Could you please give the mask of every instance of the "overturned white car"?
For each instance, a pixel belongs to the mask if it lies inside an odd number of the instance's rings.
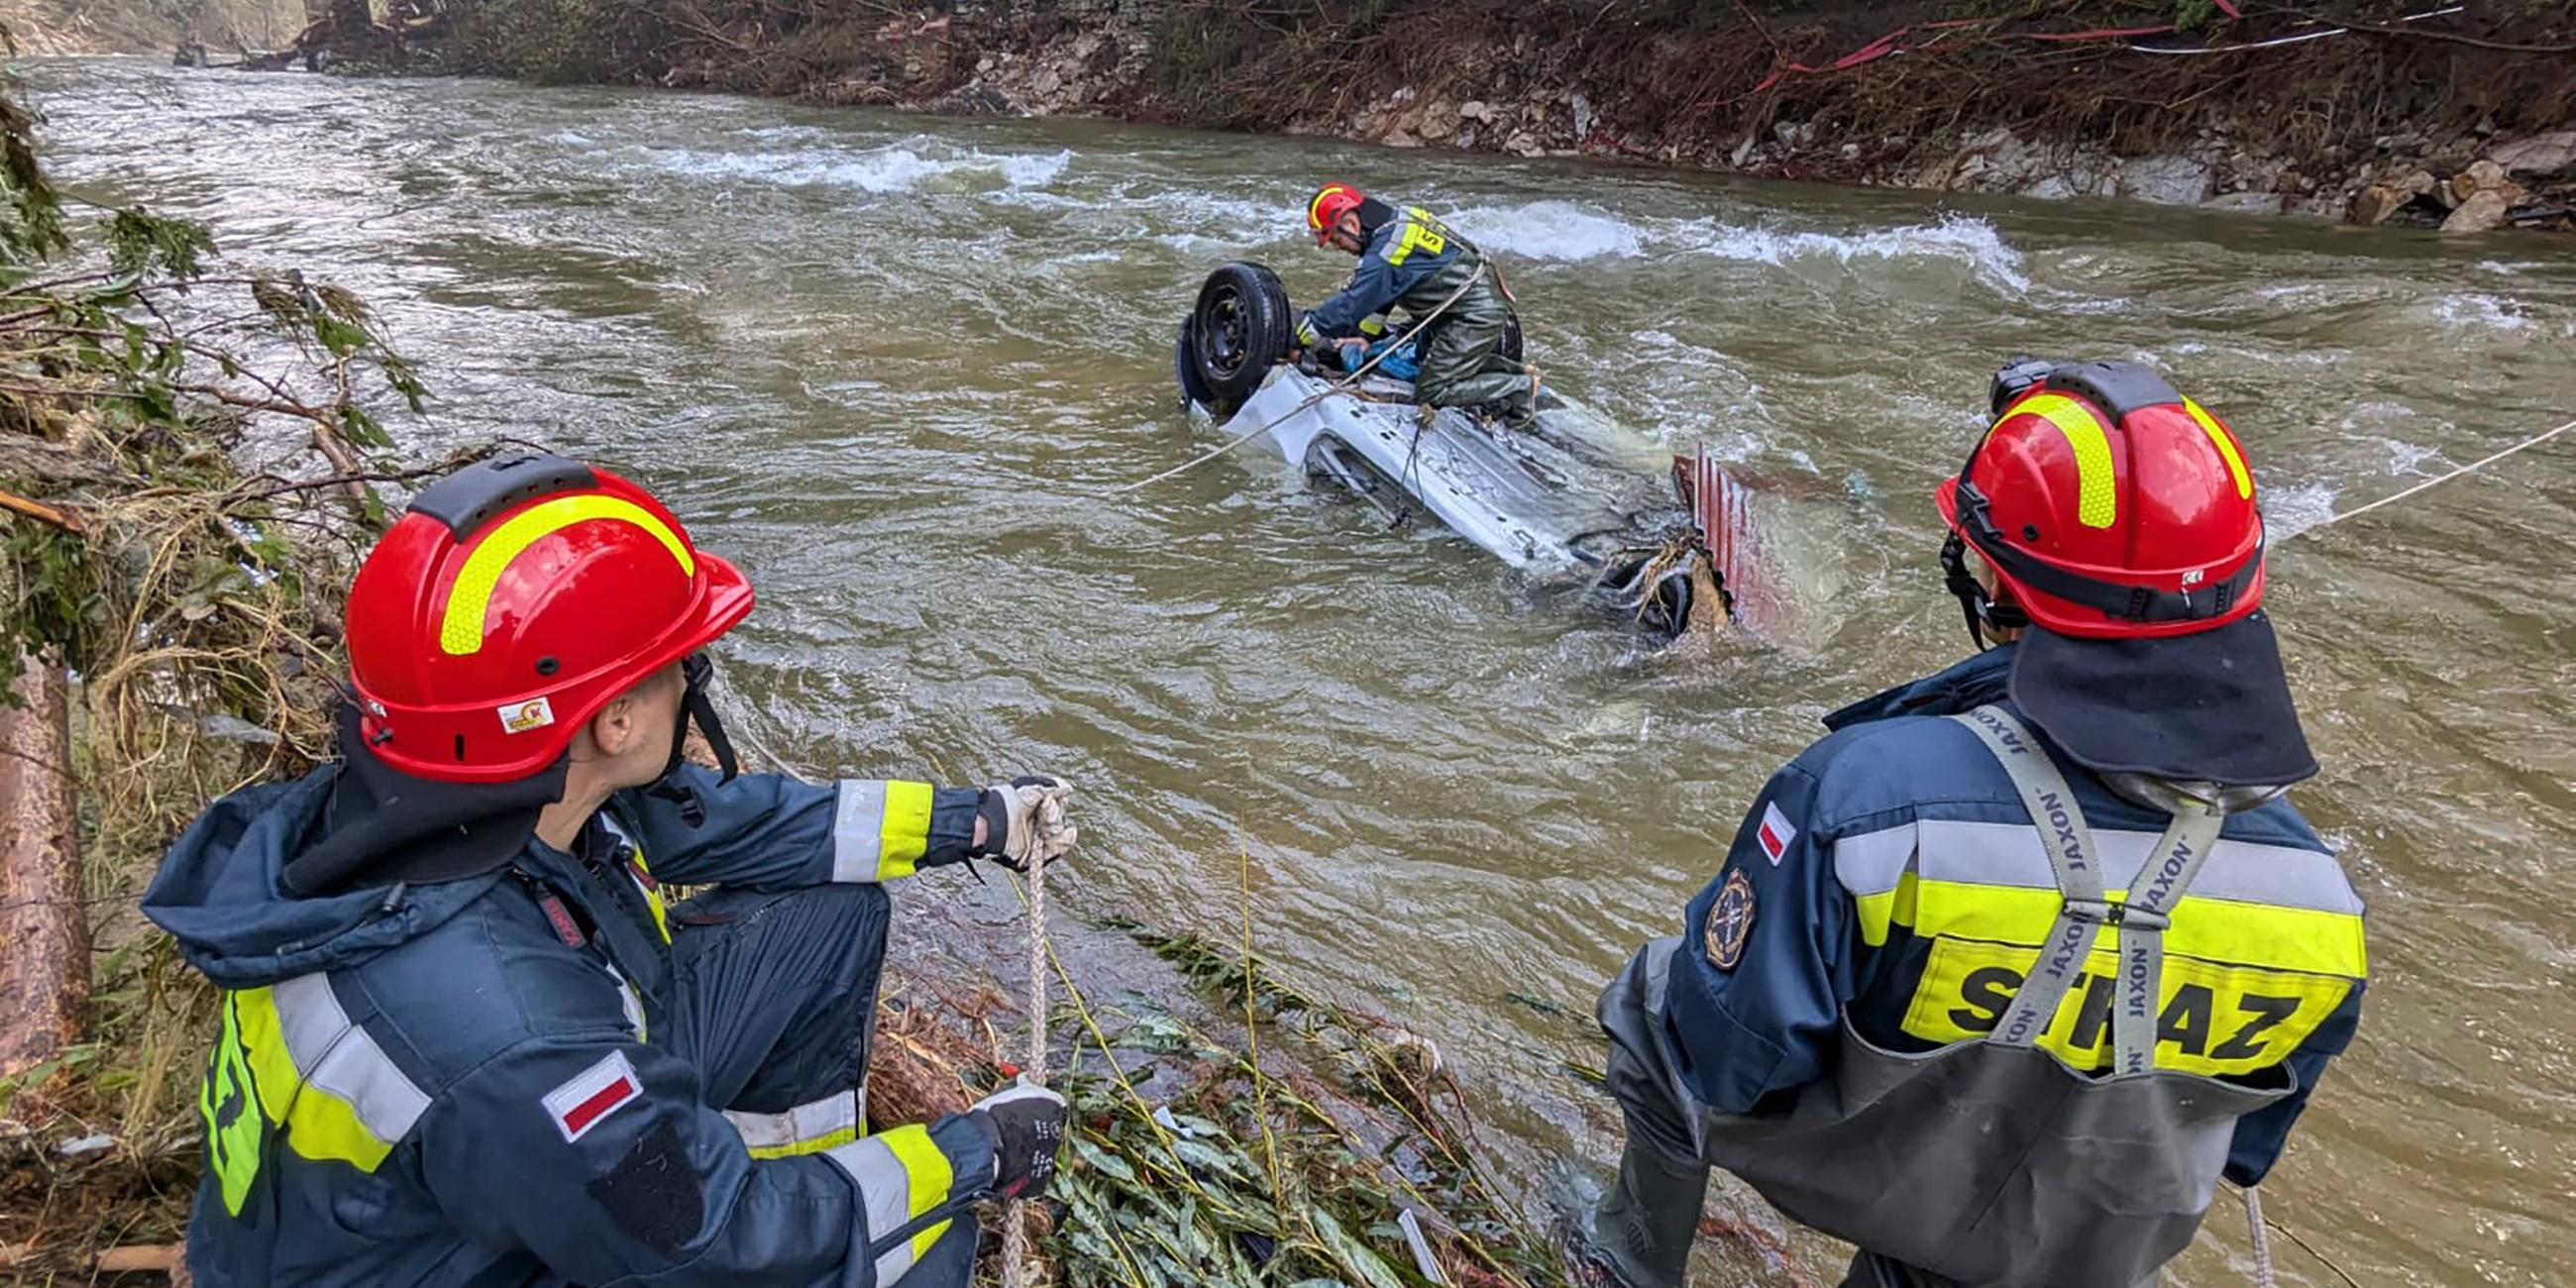
[[[1185,407],[1208,415],[1229,438],[1249,438],[1245,451],[1265,445],[1312,477],[1330,479],[1398,516],[1422,511],[1511,565],[1543,576],[1584,577],[1600,584],[1649,628],[1670,634],[1724,620],[1731,610],[1731,586],[1746,575],[1741,498],[1732,480],[1703,457],[1676,457],[1543,387],[1534,430],[1504,432],[1467,409],[1445,408],[1425,418],[1413,398],[1411,349],[1399,329],[1349,360],[1355,370],[1376,359],[1376,368],[1354,376],[1292,350],[1293,311],[1279,278],[1263,265],[1235,261],[1209,274],[1175,341],[1175,369]],[[1507,352],[1518,358],[1518,330],[1507,339]],[[1670,462],[1670,490],[1656,481]]]

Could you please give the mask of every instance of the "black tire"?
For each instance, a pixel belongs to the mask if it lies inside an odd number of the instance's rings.
[[[1261,386],[1271,367],[1288,358],[1291,346],[1292,311],[1288,295],[1276,275],[1264,265],[1238,261],[1218,267],[1204,282],[1190,322],[1191,360],[1200,384],[1210,396],[1206,404],[1220,417],[1229,416]]]
[[[1193,404],[1213,408],[1215,400],[1199,373],[1195,351],[1195,314],[1184,316],[1178,327],[1174,352],[1175,376],[1182,394],[1184,412]]]
[[[1515,312],[1509,316],[1503,340],[1500,349],[1501,356],[1515,362],[1525,361],[1523,334],[1520,321]]]

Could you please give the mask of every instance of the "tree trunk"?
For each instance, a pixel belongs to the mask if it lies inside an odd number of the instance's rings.
[[[68,685],[62,669],[33,656],[20,657],[21,674],[12,687],[17,705],[0,706],[0,1077],[13,1076],[54,1057],[83,1036],[90,989],[90,938],[77,837],[68,722]]]

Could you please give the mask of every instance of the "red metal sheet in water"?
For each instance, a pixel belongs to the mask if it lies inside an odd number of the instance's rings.
[[[1673,457],[1674,483],[1708,549],[1712,566],[1732,600],[1735,619],[1759,633],[1776,623],[1776,604],[1759,574],[1757,561],[1758,541],[1753,530],[1749,490],[1713,460],[1703,445],[1691,456]]]

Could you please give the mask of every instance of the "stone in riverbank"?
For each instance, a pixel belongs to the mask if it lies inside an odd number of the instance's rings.
[[[2576,167],[2576,129],[2565,129],[2518,139],[2496,146],[2490,154],[2490,159],[2508,173],[2548,176],[2565,173]]]

